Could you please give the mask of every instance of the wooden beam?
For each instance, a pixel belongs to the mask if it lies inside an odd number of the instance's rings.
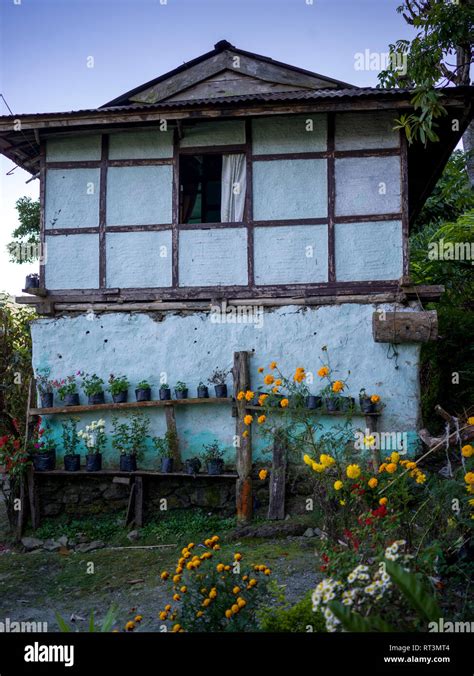
[[[167,432],[170,438],[170,443],[172,452],[172,456],[176,467],[179,470],[182,466],[182,462],[179,443],[174,406],[167,406],[165,409]]]
[[[276,431],[274,436],[272,466],[270,478],[269,495],[268,519],[273,520],[283,520],[285,517],[285,500],[286,478],[287,456],[287,441],[282,429]]]
[[[232,403],[232,398],[213,398],[196,398],[165,400],[157,400],[136,402],[116,403],[111,402],[102,404],[92,405],[67,406],[47,408],[34,408],[29,412],[33,415],[62,415],[74,413],[92,412],[104,410],[123,410],[160,407],[165,408],[166,413],[169,415],[168,410],[172,411],[174,406],[179,405],[193,405],[226,404]]]
[[[238,392],[250,389],[249,353],[243,351],[234,353],[234,360],[232,372],[237,411],[236,424],[236,438],[237,442],[236,455],[236,466],[238,477],[236,484],[236,496],[237,518],[239,522],[249,522],[252,517],[253,507],[252,484],[252,449],[251,426],[246,426],[244,420],[246,413],[246,400],[238,401],[237,396]]]
[[[143,512],[144,494],[143,477],[137,476],[135,479],[135,497],[134,514],[134,518],[135,526],[139,528],[143,526]]]
[[[372,330],[374,341],[380,343],[392,343],[397,344],[401,343],[426,342],[437,340],[438,334],[438,323],[436,311],[420,312],[416,311],[412,312],[379,312],[375,311],[372,317]]]

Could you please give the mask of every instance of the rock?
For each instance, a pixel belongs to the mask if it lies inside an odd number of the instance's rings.
[[[98,549],[105,547],[105,543],[101,541],[97,540],[89,543],[84,543],[77,546],[76,549],[77,552],[85,553]]]
[[[67,547],[69,541],[67,536],[64,535],[59,538],[58,537],[58,541],[63,547]]]
[[[43,548],[44,549],[51,552],[56,551],[60,549],[62,545],[58,542],[54,540],[50,539],[46,539],[48,540],[44,541]]]
[[[303,536],[306,537],[314,537],[315,534],[313,529],[312,528],[308,528],[304,531]]]
[[[36,549],[41,548],[43,545],[43,540],[37,539],[39,538],[29,537],[23,537],[21,540],[22,545],[24,546],[27,551],[32,551]]]
[[[127,535],[127,539],[130,541],[137,541],[140,537],[139,531],[137,530],[131,530]]]
[[[242,538],[243,537],[260,537],[265,538],[297,536],[301,535],[305,532],[306,528],[304,524],[296,523],[289,521],[276,521],[274,522],[266,523],[259,525],[255,525],[241,526],[236,529],[232,537],[233,540]]]
[[[78,533],[76,537],[76,540],[78,544],[83,544],[88,542],[88,540],[87,536],[83,533]]]

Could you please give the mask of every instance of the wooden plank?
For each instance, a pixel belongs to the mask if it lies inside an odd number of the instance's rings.
[[[107,284],[106,263],[106,231],[105,231],[107,219],[106,213],[107,195],[107,165],[108,159],[109,135],[102,134],[101,139],[100,181],[99,190],[99,283],[101,288],[106,288]]]
[[[42,289],[46,287],[45,281],[46,275],[45,262],[46,258],[45,243],[45,219],[46,205],[45,201],[46,191],[46,145],[45,141],[41,141],[40,146],[40,191],[39,191],[40,207],[40,259],[39,274],[40,278],[39,285]]]
[[[402,213],[401,217],[402,223],[402,263],[403,275],[408,277],[410,272],[409,253],[409,224],[410,220],[409,209],[408,153],[408,142],[405,133],[401,129],[400,134],[401,160],[400,165],[400,188]]]
[[[122,472],[117,469],[100,470],[95,472],[90,472],[83,469],[75,472],[71,472],[64,470],[52,470],[37,472],[33,472],[36,478],[44,476],[49,477],[89,478],[93,479],[95,478],[114,477],[112,483],[122,483],[129,485],[133,477],[140,476],[150,478],[168,478],[168,477],[192,479],[200,478],[203,479],[236,479],[238,475],[234,472],[228,472],[217,475],[213,475],[202,472],[194,474],[188,474],[185,472],[179,472],[163,473],[159,471],[149,470],[138,470],[135,472]],[[118,481],[123,478],[125,481]]]
[[[328,212],[328,216],[327,220],[328,226],[328,282],[333,284],[336,280],[335,240],[336,191],[335,170],[335,161],[334,157],[335,147],[335,113],[328,113],[327,120],[327,148],[328,152],[327,167]]]
[[[125,525],[129,525],[132,521],[134,517],[135,507],[135,499],[136,487],[134,481],[131,485],[129,497],[126,514],[125,521]]]
[[[253,506],[252,485],[252,449],[251,426],[246,426],[243,419],[246,414],[245,400],[241,401],[236,400],[238,392],[250,389],[249,352],[234,352],[234,361],[232,370],[237,411],[236,426],[236,438],[239,444],[236,449],[236,466],[238,477],[236,484],[236,497],[237,519],[242,522],[249,522],[252,517]],[[243,433],[248,432],[246,437]]]
[[[273,520],[283,520],[285,517],[285,499],[286,477],[287,455],[287,446],[285,434],[280,430],[275,433],[273,444],[273,451],[272,468],[270,477],[269,498],[268,519]]]
[[[255,266],[254,257],[254,233],[253,210],[253,152],[252,129],[252,119],[250,118],[245,121],[246,147],[245,151],[246,159],[246,190],[244,210],[244,219],[247,224],[247,280],[249,288],[253,288],[255,284],[255,274],[254,270]]]
[[[172,451],[172,455],[175,465],[178,469],[182,467],[182,463],[179,445],[179,439],[177,431],[175,412],[174,406],[167,406],[165,409],[166,422],[167,432],[170,437],[170,443]]]
[[[378,427],[379,414],[373,415],[375,414],[366,414],[365,418],[366,430],[368,431],[369,435],[377,433]],[[379,448],[375,447],[371,449],[371,458],[373,470],[375,474],[378,474],[379,469],[381,462],[381,456]]]
[[[31,521],[33,530],[36,530],[40,524],[40,508],[38,488],[35,479],[35,473],[32,466],[29,466],[27,474],[27,480],[29,503]]]
[[[116,476],[114,476],[113,480],[112,478],[112,483],[126,485],[130,485],[130,483],[131,479],[126,477]]]
[[[143,478],[138,475],[135,479],[135,493],[134,518],[135,526],[139,528],[143,526],[143,503],[144,501]]]
[[[177,399],[163,401],[159,400],[147,401],[144,402],[108,403],[93,405],[68,406],[47,408],[36,408],[31,410],[32,415],[50,415],[89,412],[104,410],[121,410],[147,408],[163,407],[167,411],[177,405],[191,405],[228,404],[232,402],[232,398],[199,398],[176,400]]]
[[[434,341],[438,338],[438,321],[436,311],[428,311],[426,312],[374,312],[372,316],[372,330],[374,341],[381,343],[414,343]]]

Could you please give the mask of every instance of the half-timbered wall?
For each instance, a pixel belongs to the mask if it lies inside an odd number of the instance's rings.
[[[253,119],[187,123],[179,133],[155,128],[48,140],[42,154],[43,239],[46,245],[46,263],[42,271],[46,288],[66,294],[89,290],[91,297],[109,289],[159,289],[164,297],[211,296],[225,286],[231,295],[289,295],[300,288],[317,291],[324,287],[354,287],[366,290],[397,281],[407,269],[406,224],[401,187],[406,183],[398,134],[392,131],[394,114],[366,112],[262,117]],[[247,196],[243,223],[179,224],[179,154],[207,152],[241,152],[247,156]]]

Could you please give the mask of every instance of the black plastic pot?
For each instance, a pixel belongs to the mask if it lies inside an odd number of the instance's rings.
[[[202,385],[197,388],[197,397],[200,398],[209,398],[209,391],[207,386]]]
[[[53,393],[51,392],[41,393],[41,404],[42,408],[49,408],[53,407]]]
[[[70,394],[65,394],[64,399],[64,405],[67,406],[78,406],[80,402],[78,393],[74,393]]]
[[[188,474],[198,474],[201,467],[201,461],[197,458],[193,458],[185,460],[185,472]]]
[[[163,457],[161,460],[161,472],[166,473],[171,473],[173,470],[173,465],[174,461],[173,458]]]
[[[309,409],[316,409],[321,407],[322,403],[322,399],[320,396],[312,395],[308,395],[306,399],[306,407]]]
[[[30,275],[27,275],[25,281],[25,287],[26,289],[31,288],[39,288],[39,279],[38,275],[34,274]]]
[[[171,398],[171,389],[169,388],[160,388],[159,392],[159,396],[160,400],[170,400]]]
[[[339,401],[339,410],[345,412],[347,412],[355,409],[355,399],[352,397],[341,397]]]
[[[88,403],[91,405],[105,404],[105,396],[103,391],[98,393],[94,394],[88,396]]]
[[[225,384],[218,384],[220,385],[215,385],[215,396],[218,398],[223,398],[227,397],[227,385]]]
[[[56,456],[55,451],[50,451],[43,453],[37,453],[33,455],[33,465],[35,470],[39,472],[44,471],[50,471],[55,469],[56,463]]]
[[[113,395],[112,396],[113,402],[116,403],[126,403],[128,399],[128,390],[125,390]]]
[[[135,390],[136,400],[137,402],[142,401],[150,401],[151,397],[151,388],[139,388]]]
[[[175,389],[175,395],[176,399],[187,399],[188,397],[188,389],[179,390]]]
[[[376,407],[374,403],[367,397],[363,398],[360,398],[359,401],[362,413],[374,413],[376,409]]]
[[[88,454],[86,457],[86,470],[91,472],[96,471],[100,471],[102,468],[102,453],[95,453],[93,454]]]
[[[325,399],[325,404],[328,412],[335,412],[339,410],[339,399],[327,397]]]
[[[80,470],[80,454],[74,454],[72,455],[64,455],[64,467],[66,471],[74,472]]]
[[[136,456],[132,455],[120,455],[120,471],[127,472],[133,472],[137,470],[137,463]]]
[[[223,473],[223,471],[224,463],[222,459],[217,458],[217,459],[208,460],[207,467],[208,474],[213,475],[218,475]]]

